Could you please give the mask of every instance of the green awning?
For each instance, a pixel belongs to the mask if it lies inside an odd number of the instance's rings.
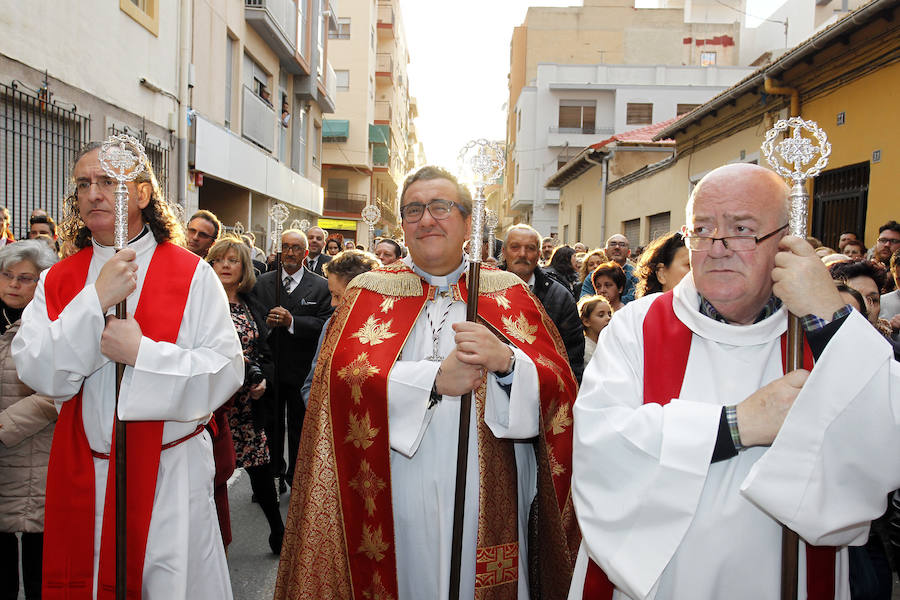
[[[382,144],[389,148],[391,145],[391,141],[390,126],[385,124],[369,124],[369,143],[378,144]]]
[[[373,145],[373,162],[375,166],[389,166],[390,151],[387,146],[380,144]]]
[[[337,119],[323,119],[322,124],[322,137],[323,141],[347,141],[349,134],[349,120]]]

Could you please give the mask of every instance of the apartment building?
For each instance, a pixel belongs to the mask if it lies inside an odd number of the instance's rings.
[[[179,37],[185,17],[176,4],[147,0],[138,5],[130,0],[79,3],[48,0],[5,3],[0,29],[0,204],[11,209],[13,233],[18,237],[26,236],[30,212],[35,208],[45,208],[55,220],[61,216],[62,201],[68,190],[74,155],[87,141],[104,139],[110,134],[128,132],[142,141],[165,193],[172,198],[180,198],[176,166],[178,162],[179,84],[182,71],[179,56]]]
[[[190,189],[186,212],[199,208],[214,211],[228,228],[238,223],[256,234],[259,246],[267,245],[267,235],[271,227],[268,211],[274,203],[282,203],[291,210],[285,227],[296,226],[304,220],[314,223],[322,215],[323,195],[321,184],[323,115],[333,111],[337,80],[328,58],[328,32],[337,28],[335,0],[204,0],[193,3],[191,115]]]
[[[400,237],[398,191],[406,174],[420,159],[422,151],[416,135],[414,120],[418,113],[416,99],[410,96],[407,69],[409,57],[399,4],[396,0],[341,0],[337,21],[337,30],[330,34],[329,53],[338,80],[335,112],[323,121],[323,165],[322,180],[325,190],[322,225],[327,230],[369,247],[369,226],[361,220],[360,212],[369,204],[377,206],[381,213],[381,220],[373,229],[376,236]]]

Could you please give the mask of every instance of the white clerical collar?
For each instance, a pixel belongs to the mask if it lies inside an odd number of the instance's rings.
[[[459,266],[452,272],[444,276],[438,276],[428,273],[413,263],[411,255],[401,260],[428,283],[433,286],[437,287],[440,291],[444,291],[448,290],[450,285],[457,283],[460,277],[468,266],[468,260],[463,257]]]
[[[746,325],[735,325],[717,321],[699,312],[700,298],[692,277],[689,272],[673,290],[674,298],[673,306],[676,316],[690,329],[699,336],[716,342],[736,346],[747,346],[765,343],[780,337],[785,331],[787,326],[787,309],[783,306],[771,316],[757,323]]]
[[[132,249],[139,255],[148,250],[152,250],[157,245],[154,237],[149,227],[145,224],[141,232],[127,243],[127,247]],[[96,254],[103,255],[111,255],[115,253],[115,248],[112,246],[108,246],[101,244],[92,238],[92,243]]]
[[[527,280],[527,284],[533,291],[536,283],[536,278],[533,270],[532,273],[528,281]]]

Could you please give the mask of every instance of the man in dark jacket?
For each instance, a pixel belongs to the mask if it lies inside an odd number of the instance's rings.
[[[574,299],[570,291],[544,273],[538,264],[541,253],[541,236],[536,230],[525,224],[515,224],[508,229],[502,252],[506,269],[517,275],[529,285],[542,304],[559,331],[566,348],[570,364],[580,385],[584,364],[584,339],[582,325]]]
[[[292,481],[305,409],[300,395],[300,391],[315,353],[317,341],[326,320],[332,312],[327,280],[302,267],[308,253],[306,237],[300,230],[288,229],[282,235],[282,273],[271,271],[260,276],[252,293],[268,311],[266,322],[270,332],[266,342],[279,369],[276,379],[279,400],[266,424],[266,428],[273,465],[283,477],[282,481]],[[288,461],[284,462],[285,415],[287,419]],[[281,285],[280,305],[275,304],[275,288]]]

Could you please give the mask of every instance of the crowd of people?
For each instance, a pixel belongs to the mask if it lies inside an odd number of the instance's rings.
[[[99,597],[115,587],[113,478],[118,427],[128,427],[128,587],[134,598],[231,598],[226,552],[232,540],[227,480],[242,468],[268,525],[267,544],[280,559],[275,598],[447,598],[460,396],[472,394],[459,584],[463,597],[630,598],[776,598],[781,523],[801,533],[810,575],[798,583],[808,598],[889,598],[900,519],[900,477],[900,438],[894,413],[900,352],[900,223],[884,223],[871,250],[852,231],[841,235],[837,250],[786,235],[786,187],[772,172],[744,164],[711,171],[692,192],[683,229],[659,237],[633,254],[627,237],[614,233],[601,248],[558,243],[525,223],[509,226],[484,257],[477,322],[466,322],[466,242],[473,212],[470,194],[448,171],[427,166],[406,179],[399,204],[404,239],[378,238],[369,252],[320,226],[282,231],[280,260],[257,247],[253,233],[230,234],[213,212],[202,209],[180,224],[150,170],[129,185],[128,247],[114,252],[112,194],[93,143],[76,156],[64,223],[37,209],[29,217],[28,240],[16,241],[4,208],[0,258],[0,598],[16,598],[22,581],[26,598]],[[788,311],[801,316],[811,358],[802,370],[785,372],[780,343]],[[278,504],[290,489],[287,521]],[[118,390],[115,362],[126,366]],[[126,318],[111,317],[124,300]]]

